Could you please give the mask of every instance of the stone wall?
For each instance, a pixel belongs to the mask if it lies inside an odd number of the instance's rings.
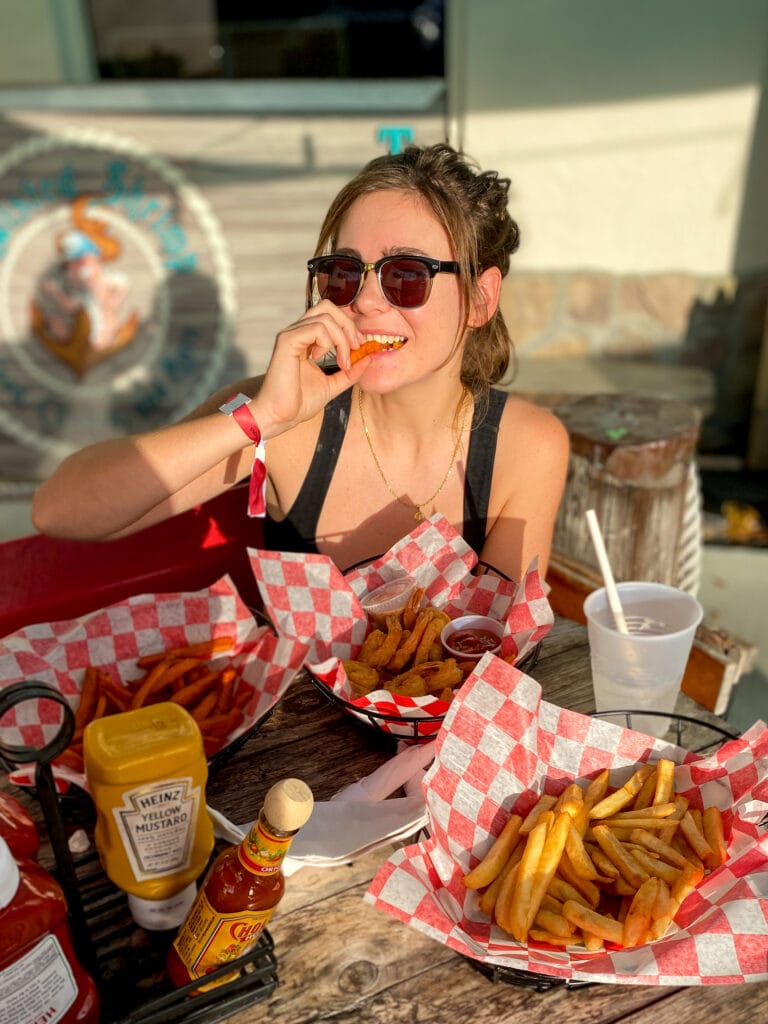
[[[739,278],[734,275],[707,277],[679,272],[649,275],[614,274],[602,271],[564,270],[549,272],[512,272],[503,285],[502,308],[522,366],[535,365],[533,360],[566,360],[570,374],[578,364],[621,367],[624,363],[659,368],[658,379],[667,381],[671,393],[675,393],[675,376],[693,368],[709,372],[713,382],[712,402],[702,425],[700,444],[701,451],[745,455],[768,302],[768,270]],[[577,379],[563,380],[563,391],[581,391]]]

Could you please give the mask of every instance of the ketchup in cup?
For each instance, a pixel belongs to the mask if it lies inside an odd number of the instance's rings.
[[[76,958],[67,918],[67,905],[63,892],[54,878],[34,861],[14,858],[6,841],[0,837],[0,1018],[18,1024],[37,1024],[42,1021],[55,1021],[59,1024],[98,1024],[100,1017],[99,1001],[95,983]]]
[[[441,643],[448,656],[461,660],[478,660],[487,652],[497,653],[500,649],[503,632],[503,624],[491,617],[479,615],[466,615],[454,619],[445,626],[441,634]]]

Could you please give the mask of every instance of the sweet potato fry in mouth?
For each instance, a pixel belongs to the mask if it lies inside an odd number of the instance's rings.
[[[365,356],[381,351],[391,351],[400,348],[406,343],[406,339],[401,337],[393,337],[381,340],[369,339],[357,349],[353,349],[350,354],[351,363],[354,365],[357,361]]]

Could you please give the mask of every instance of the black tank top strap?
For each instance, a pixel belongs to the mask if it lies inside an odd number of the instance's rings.
[[[277,521],[267,517],[265,523],[265,537],[269,548],[273,550],[317,552],[316,535],[319,516],[333,476],[348,424],[351,405],[351,389],[347,389],[326,405],[315,452],[300,490],[285,520]]]
[[[491,388],[488,395],[488,403],[476,401],[469,446],[465,481],[463,538],[477,554],[481,553],[485,541],[489,498],[500,422],[507,397],[505,392]]]

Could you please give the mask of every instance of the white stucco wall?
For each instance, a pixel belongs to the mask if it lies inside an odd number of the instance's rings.
[[[522,269],[581,267],[626,272],[651,272],[683,269],[707,275],[768,266],[768,191],[759,183],[768,180],[768,111],[759,105],[768,81],[768,6],[761,0],[725,4],[717,0],[653,0],[623,4],[610,0],[448,0],[449,56],[448,78],[453,136],[479,162],[513,178],[512,208],[522,228],[523,244],[515,264]]]

